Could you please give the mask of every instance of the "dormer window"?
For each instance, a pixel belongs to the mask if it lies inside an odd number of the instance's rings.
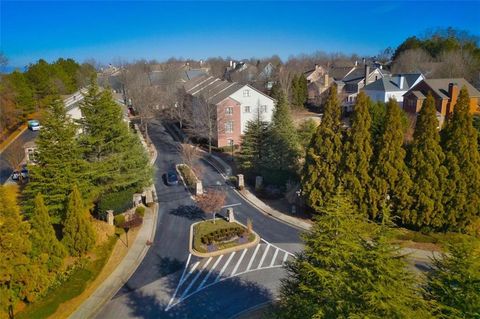
[[[250,97],[250,90],[246,89],[244,90],[243,91],[243,97]]]

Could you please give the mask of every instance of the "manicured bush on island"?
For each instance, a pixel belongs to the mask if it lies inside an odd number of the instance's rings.
[[[101,217],[105,214],[107,210],[113,210],[115,214],[120,214],[133,207],[133,194],[136,193],[136,190],[132,188],[121,191],[107,194],[103,195],[97,203],[97,212]]]

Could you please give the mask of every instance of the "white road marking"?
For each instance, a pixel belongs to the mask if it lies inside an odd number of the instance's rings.
[[[203,271],[208,265],[212,259],[212,257],[210,257],[205,263],[202,268],[202,269],[198,271],[196,275],[190,283],[186,289],[182,294],[181,298],[183,298],[191,288],[195,282],[196,282],[200,275]]]
[[[286,251],[283,259],[283,262],[281,263],[285,263],[287,260],[289,255]]]
[[[210,270],[207,274],[206,276],[201,283],[198,289],[196,290],[200,290],[202,288],[209,278],[211,274],[216,267],[222,259],[224,255],[220,255],[218,259],[215,262]]]
[[[275,262],[279,249],[280,248],[276,248],[276,249],[271,262],[270,265],[271,266],[273,266]]]
[[[270,245],[269,243],[266,247],[266,248],[263,255],[257,268],[260,269],[265,259],[267,254],[270,247]]]
[[[260,247],[259,243],[256,247],[256,248],[254,252],[246,269],[246,271],[249,271],[252,265],[258,251]]]
[[[183,271],[182,274],[182,275],[172,297],[169,302],[165,310],[168,311],[171,305],[175,298],[179,288],[183,282],[185,274],[187,269],[192,255],[190,253],[188,257]]]
[[[224,265],[217,277],[216,276],[215,282],[219,281],[220,278],[222,274],[223,274],[231,260],[235,254],[235,252],[232,252],[226,263]]]
[[[197,261],[190,270],[186,276],[186,277],[182,278],[184,279],[180,281],[180,285],[181,284],[186,281],[189,277],[194,271],[198,266],[200,263],[200,261]]]
[[[246,247],[243,251],[243,252],[240,258],[234,268],[231,274],[232,275],[234,275],[238,269],[238,268],[240,265],[247,251],[247,249]]]

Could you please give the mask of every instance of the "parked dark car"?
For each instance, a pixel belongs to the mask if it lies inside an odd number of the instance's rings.
[[[177,185],[178,183],[178,176],[176,170],[172,169],[169,169],[166,175],[166,181],[169,186]]]
[[[29,176],[29,172],[27,167],[26,166],[22,166],[24,167],[22,168],[20,173],[22,178],[25,179],[27,179]]]
[[[17,181],[19,180],[20,176],[20,172],[16,170],[12,173],[12,180]]]

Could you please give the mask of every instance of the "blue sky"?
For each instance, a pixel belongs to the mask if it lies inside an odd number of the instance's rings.
[[[200,2],[121,1],[117,2],[85,1],[18,2],[1,0],[0,5],[0,47],[10,60],[10,66],[23,66],[40,58],[51,60],[61,57],[71,57],[82,61],[91,57],[106,64],[119,58],[130,60],[142,58],[163,60],[172,56],[199,59],[211,56],[230,56],[236,58],[262,57],[277,54],[282,58],[301,53],[310,53],[320,50],[331,52],[357,53],[361,55],[374,55],[387,46],[397,47],[407,36],[423,34],[427,29],[451,26],[480,36],[480,2],[440,1],[419,2],[415,1],[366,1],[252,2],[230,1]]]

